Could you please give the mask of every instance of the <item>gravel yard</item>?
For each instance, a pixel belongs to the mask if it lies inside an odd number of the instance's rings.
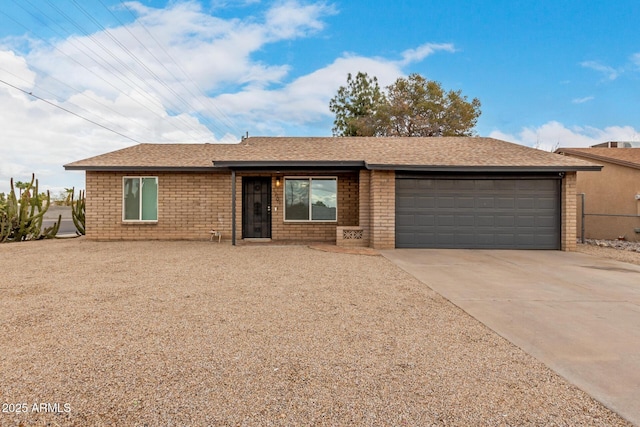
[[[0,393],[3,405],[0,425],[102,426],[165,425],[195,426],[344,425],[499,425],[622,426],[628,423],[382,257],[325,252],[302,246],[233,246],[207,242],[92,242],[82,239],[0,244]]]
[[[586,244],[578,244],[576,251],[604,258],[607,258],[619,261],[640,265],[640,243],[636,242],[602,241],[593,240]]]

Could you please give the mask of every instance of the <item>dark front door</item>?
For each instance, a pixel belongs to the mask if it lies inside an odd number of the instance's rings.
[[[243,238],[271,238],[271,177],[243,177],[243,214],[242,218],[243,224],[242,230]]]

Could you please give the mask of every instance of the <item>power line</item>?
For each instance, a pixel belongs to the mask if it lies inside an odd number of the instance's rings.
[[[98,126],[106,130],[116,134],[132,141],[139,144],[142,142],[110,128],[76,113],[63,107],[53,103],[45,99],[11,84],[1,79],[0,78],[0,82],[21,92],[34,98],[44,102],[52,106],[82,119],[88,122]]]
[[[135,20],[145,31],[156,44],[179,70],[190,80],[202,95],[211,102],[213,106],[221,115],[229,128],[236,131],[239,130],[231,120],[217,105],[213,104],[211,100],[201,88],[194,79],[189,76],[189,75],[184,69],[170,54],[158,40],[152,34],[142,21]],[[125,2],[121,2],[122,6],[129,11],[130,15],[135,19],[137,18],[133,12]],[[159,64],[163,61],[158,60]],[[99,0],[103,6],[105,5]]]
[[[118,78],[134,90],[137,88],[143,89],[140,93],[152,102],[154,101],[143,87],[146,86],[145,80],[140,76],[138,72],[120,58],[115,53],[96,38],[95,34],[91,34],[80,24],[57,6],[50,0],[46,0],[50,7],[88,38],[103,51],[112,58],[115,62],[119,64],[133,76],[135,76],[142,85],[134,83],[132,79],[126,77],[124,73],[120,73],[121,78],[114,74],[114,76]],[[94,50],[90,50],[106,65],[117,73],[117,69]],[[177,120],[181,121],[184,125],[199,134],[199,130],[195,128],[189,123],[179,116],[175,116]],[[116,39],[100,24],[94,20],[94,21],[105,33],[109,37],[117,44],[123,45]],[[176,111],[180,110],[179,106],[172,101],[174,100],[164,97],[165,101]],[[91,16],[83,10],[79,8],[76,3],[76,7],[88,17],[93,20]],[[122,77],[128,80],[134,85],[132,86],[123,81]],[[79,51],[82,53],[87,54],[83,51]],[[101,67],[106,68],[103,64]],[[129,52],[129,56],[133,57]]]
[[[20,4],[16,2],[16,4],[44,25],[66,40],[68,44],[76,48],[78,52],[86,57],[111,76],[131,89],[141,97],[152,103],[158,101],[149,94],[156,91],[144,88],[129,77],[121,70],[119,70],[80,38],[68,37],[64,36],[54,29],[46,22],[42,21],[39,16],[44,16],[53,22],[65,32],[71,35],[68,31],[58,23],[45,11],[28,0],[23,0],[39,12],[38,16],[26,9]],[[89,41],[100,48],[127,71],[132,77],[136,77],[140,83],[146,86],[144,80],[137,71],[124,62],[106,46],[98,40],[78,23],[49,0],[46,0],[50,7],[69,23],[86,36]],[[70,55],[53,45],[42,37],[38,37],[64,56],[104,82],[158,117],[164,120],[164,117],[124,91],[102,76],[86,66]],[[168,120],[169,124],[180,132],[184,132],[190,139],[210,139],[201,130],[194,127],[191,123],[187,122],[183,115],[171,116],[176,120]],[[166,102],[177,112],[182,109],[170,99],[160,95],[159,101]],[[8,17],[29,31],[30,30],[10,16]],[[175,121],[182,123],[183,128],[177,127]],[[79,47],[78,43],[82,44],[83,48]],[[190,133],[184,131],[190,128]],[[114,37],[114,42],[119,43]],[[0,12],[7,16],[5,12]]]
[[[117,111],[102,103],[100,101],[89,96],[84,93],[81,93],[82,96],[87,98],[121,117],[138,125],[144,128],[150,132],[153,131],[147,127],[143,124],[129,117],[125,116]],[[97,115],[97,114],[67,100],[66,103],[72,105],[78,109],[90,114]],[[0,66],[0,70],[12,76],[17,79],[29,84],[31,84],[25,80],[13,73],[1,67]],[[44,88],[39,88],[38,85],[34,85],[33,88],[38,88],[47,93],[55,98],[57,96],[50,91]],[[68,87],[75,91],[79,92],[78,90],[69,86],[65,83],[58,80],[53,77],[49,77],[55,80],[59,83]],[[112,125],[120,126],[108,119],[101,118]]]
[[[135,98],[123,91],[105,78],[96,73],[83,64],[42,37],[37,37],[42,41],[61,54],[96,77],[101,80],[121,94],[127,97],[139,105],[159,118],[164,120],[165,118]],[[117,70],[112,67],[114,71],[111,75],[142,96],[151,102],[155,102],[154,98],[149,98],[144,91],[140,91],[135,87],[125,81],[117,74]],[[101,68],[106,68],[95,59],[91,57],[87,53],[70,42],[76,48]],[[5,13],[4,11],[0,10],[1,13],[28,31],[31,31],[20,22]],[[57,34],[63,37],[60,33],[50,27],[47,23],[42,21],[28,10],[27,12]],[[194,138],[170,120],[169,124],[179,131],[184,133],[190,138]],[[87,49],[95,53],[89,46],[81,42]],[[47,15],[42,10],[38,9],[45,15]],[[22,9],[26,11],[22,6],[18,4]],[[96,54],[99,57],[103,60],[105,59]],[[28,0],[25,1],[31,4]]]

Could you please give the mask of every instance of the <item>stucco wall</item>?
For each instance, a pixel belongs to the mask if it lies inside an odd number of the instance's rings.
[[[635,195],[640,193],[640,170],[602,161],[596,162],[604,166],[601,172],[578,172],[576,187],[577,193],[585,193],[585,238],[594,239],[616,239],[623,236],[630,241],[640,241],[640,234],[634,231],[640,227],[640,201],[635,199]],[[581,223],[580,208],[577,212],[577,233],[580,237]],[[577,204],[581,203],[579,196]]]

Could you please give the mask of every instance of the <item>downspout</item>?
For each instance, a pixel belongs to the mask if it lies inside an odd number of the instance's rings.
[[[586,197],[585,193],[580,193],[577,195],[581,196],[581,233],[580,237],[581,239],[581,243],[584,244],[585,242],[585,197]]]
[[[231,184],[232,198],[231,196],[232,204],[232,229],[231,233],[232,239],[232,245],[235,246],[236,244],[236,174],[235,170],[231,170]]]

